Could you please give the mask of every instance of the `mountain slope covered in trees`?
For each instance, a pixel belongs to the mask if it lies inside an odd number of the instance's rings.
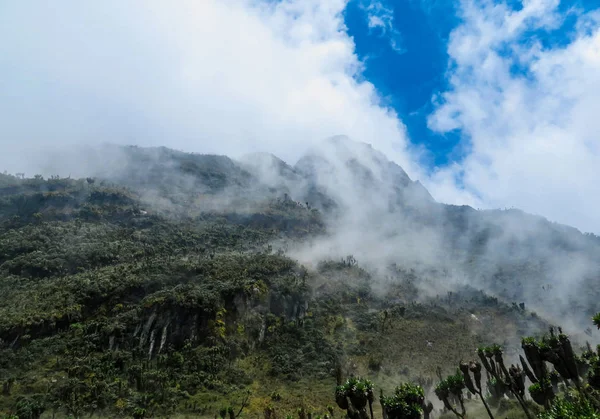
[[[224,407],[234,414],[262,415],[271,408],[282,416],[302,408],[324,416],[340,372],[346,375],[372,375],[389,391],[401,380],[412,380],[431,392],[439,367],[450,374],[461,359],[471,359],[474,348],[498,342],[515,351],[521,336],[545,331],[549,323],[560,323],[585,339],[596,338],[586,324],[597,309],[600,244],[596,237],[517,211],[484,211],[438,204],[420,183],[412,181],[402,169],[366,145],[337,138],[306,154],[294,167],[269,154],[252,155],[237,162],[227,157],[189,154],[163,148],[107,147],[93,153],[103,166],[81,168],[83,178],[0,175],[0,381],[3,385],[0,412],[15,412],[76,417],[84,415],[146,417],[172,414],[213,417]]]

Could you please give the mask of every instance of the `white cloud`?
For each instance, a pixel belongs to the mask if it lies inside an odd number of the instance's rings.
[[[396,52],[400,54],[406,52],[405,48],[403,47],[402,36],[401,32],[394,27],[394,13],[393,9],[386,6],[379,0],[371,0],[366,3],[361,3],[361,7],[367,13],[367,22],[369,29],[373,30],[374,29],[380,30],[382,35],[388,38],[390,47]]]
[[[377,91],[371,83],[359,80],[362,69],[344,25],[342,14],[346,0],[285,0],[277,2],[250,0],[211,0],[178,2],[176,7],[164,1],[123,2],[114,0],[93,3],[70,1],[51,3],[25,1],[4,3],[0,6],[0,108],[0,143],[4,152],[0,157],[0,167],[19,172],[30,160],[30,152],[59,144],[91,144],[105,141],[146,145],[165,145],[188,151],[221,153],[236,156],[253,151],[269,151],[293,161],[310,143],[337,134],[345,134],[356,140],[370,143],[403,166],[412,176],[419,175],[409,151],[404,126],[393,111],[381,105]]]
[[[222,153],[235,156],[254,151],[269,151],[293,162],[309,144],[335,134],[345,134],[355,140],[370,143],[404,168],[412,178],[420,178],[440,201],[491,207],[515,206],[587,230],[600,231],[600,221],[594,212],[600,201],[596,180],[600,175],[599,146],[600,118],[596,117],[600,87],[598,13],[580,14],[574,40],[564,47],[546,51],[533,39],[523,43],[525,32],[534,28],[556,28],[561,22],[556,0],[528,0],[520,12],[486,1],[463,1],[464,23],[453,31],[448,49],[455,68],[449,73],[451,89],[439,97],[440,104],[429,124],[440,132],[460,128],[472,143],[464,164],[440,170],[427,180],[417,165],[414,150],[410,150],[404,126],[393,111],[383,105],[374,86],[361,77],[362,67],[342,19],[347,0],[228,0],[178,1],[178,8],[159,0],[122,2],[116,0],[91,3],[71,1],[50,4],[23,0],[0,4],[0,170],[33,172],[32,154],[56,145],[110,142],[168,146],[189,151]],[[393,14],[383,6],[371,6],[371,26],[393,28]],[[528,78],[510,73],[510,68],[515,61],[528,70]],[[509,59],[499,51],[512,51]]]
[[[438,107],[429,120],[430,127],[443,132],[458,129],[470,140],[469,153],[460,168],[466,191],[478,196],[473,203],[489,207],[517,207],[529,212],[545,215],[552,220],[573,225],[585,231],[600,232],[600,217],[596,214],[600,203],[598,180],[600,176],[600,119],[597,115],[600,108],[600,29],[597,13],[579,14],[575,32],[567,45],[546,49],[531,35],[531,31],[559,28],[565,16],[558,13],[558,0],[524,0],[522,10],[514,11],[503,5],[483,1],[469,0],[462,3],[463,23],[452,32],[448,49],[452,64],[449,74],[450,90],[437,97]],[[438,171],[431,186],[434,196],[447,200],[464,201],[464,195],[456,195],[448,186],[456,175],[456,167]],[[510,71],[517,64],[522,71]],[[581,13],[571,9],[570,13]]]

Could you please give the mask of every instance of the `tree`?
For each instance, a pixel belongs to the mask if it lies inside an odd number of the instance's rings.
[[[600,312],[596,314],[595,314],[592,319],[594,325],[599,329],[600,329]]]
[[[435,389],[435,393],[439,400],[443,402],[445,408],[451,411],[459,418],[465,418],[466,412],[464,402],[463,391],[465,387],[465,383],[460,371],[461,370],[457,370],[457,373],[449,376],[438,384]],[[456,406],[451,402],[455,400],[459,402],[460,408],[460,413],[456,408]]]
[[[526,404],[524,399],[525,389],[525,375],[519,366],[512,366],[508,370],[504,363],[502,348],[498,345],[493,345],[489,347],[479,348],[477,353],[483,366],[494,381],[494,385],[502,391],[508,390],[518,401],[525,413],[528,419],[534,419]]]
[[[493,415],[487,403],[483,394],[481,383],[481,375],[482,367],[480,362],[474,361],[470,361],[469,363],[463,362],[460,363],[460,371],[462,372],[465,384],[468,390],[473,394],[479,396],[483,403],[490,418],[494,419]],[[471,378],[471,372],[474,375]]]
[[[356,378],[352,377],[343,384],[338,386],[335,393],[336,402],[340,408],[347,411],[348,418],[353,419],[368,419],[366,407],[369,406],[370,416],[373,419],[373,414],[372,405],[374,398],[373,389],[373,385],[371,381],[367,379]]]
[[[380,401],[382,408],[384,419],[420,419],[423,414],[425,419],[428,419],[433,408],[432,402],[425,403],[424,390],[420,386],[408,383],[404,383],[397,387],[393,395],[385,398],[382,391],[380,397]]]
[[[21,397],[17,400],[16,407],[16,416],[20,419],[39,419],[43,413],[46,409],[45,403],[44,396],[40,394],[29,397]]]

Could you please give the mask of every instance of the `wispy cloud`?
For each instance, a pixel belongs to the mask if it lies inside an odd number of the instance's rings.
[[[396,52],[400,54],[406,52],[406,50],[403,45],[402,33],[394,27],[394,12],[392,8],[387,6],[380,0],[369,0],[371,1],[361,3],[361,7],[366,12],[368,26],[370,30],[376,30],[380,31],[381,35],[388,38],[390,47]]]

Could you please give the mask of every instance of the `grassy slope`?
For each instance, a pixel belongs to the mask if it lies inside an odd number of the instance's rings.
[[[22,396],[42,398],[48,414],[136,415],[141,411],[213,417],[221,406],[237,406],[247,390],[252,392],[245,413],[258,416],[271,404],[282,418],[304,404],[307,410],[323,415],[333,402],[334,374],[337,364],[348,374],[368,375],[388,392],[401,380],[412,379],[430,387],[438,365],[449,373],[460,359],[472,358],[475,347],[524,331],[533,319],[529,314],[469,290],[417,303],[414,285],[400,272],[389,290],[375,293],[372,286],[378,280],[353,263],[327,261],[311,272],[267,246],[272,239],[301,240],[304,236],[324,233],[319,213],[282,200],[255,203],[240,213],[190,211],[184,216],[155,212],[134,192],[113,186],[68,179],[17,179],[2,175],[0,181],[0,383],[11,383],[10,390],[0,401],[0,412],[14,411]]]

